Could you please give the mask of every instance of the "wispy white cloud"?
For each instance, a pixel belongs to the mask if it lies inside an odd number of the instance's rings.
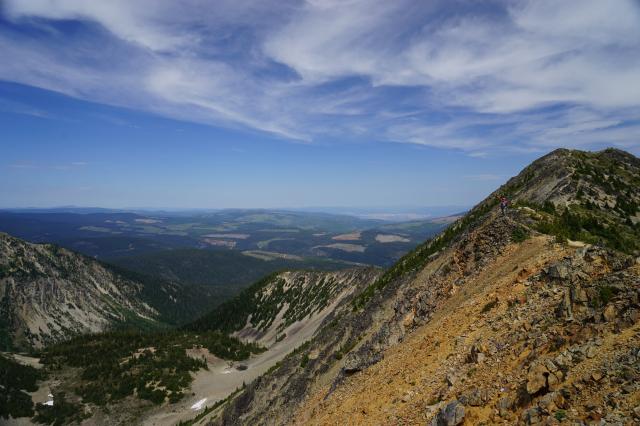
[[[49,29],[46,36],[0,30],[0,51],[12,60],[0,62],[0,78],[56,91],[82,99],[145,110],[174,118],[217,125],[248,128],[296,141],[371,139],[466,151],[473,156],[489,155],[496,150],[546,150],[555,146],[595,147],[612,144],[628,148],[640,148],[637,123],[640,119],[640,9],[634,0],[568,0],[559,3],[551,0],[512,0],[483,8],[473,2],[436,0],[431,2],[355,0],[327,0],[251,2],[179,0],[86,2],[81,0],[6,0],[5,15],[15,23]],[[90,23],[83,38],[68,36],[54,24],[66,18]]]
[[[115,0],[103,2],[88,2],[81,0],[29,0],[27,1],[8,1],[5,6],[7,14],[15,19],[32,16],[55,20],[65,19],[88,20],[101,24],[106,29],[124,40],[134,43],[149,49],[162,51],[187,46],[197,40],[195,36],[172,25],[172,18],[177,18],[181,14],[174,14],[179,10],[178,3],[172,8],[170,2],[160,1],[152,3],[146,1],[134,2],[123,0]]]
[[[7,167],[11,169],[22,170],[56,170],[60,171],[73,170],[77,170],[86,166],[90,164],[88,162],[80,161],[73,162],[61,164],[49,164],[29,162],[19,162],[8,164]]]

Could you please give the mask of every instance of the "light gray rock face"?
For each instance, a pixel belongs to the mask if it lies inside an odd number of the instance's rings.
[[[40,348],[46,344],[64,340],[76,334],[100,332],[115,324],[130,321],[155,321],[158,316],[158,312],[141,300],[142,285],[118,276],[92,259],[52,245],[31,243],[0,233],[0,317],[6,325],[5,330],[17,348]]]
[[[272,277],[264,286],[257,290],[250,296],[254,302],[255,312],[246,316],[243,321],[244,326],[233,334],[244,341],[258,342],[268,347],[276,343],[277,336],[293,334],[305,323],[313,318],[318,323],[331,312],[332,308],[345,298],[350,297],[367,275],[366,270],[371,268],[353,268],[339,271],[290,271],[282,272]],[[317,351],[316,358],[320,355]]]

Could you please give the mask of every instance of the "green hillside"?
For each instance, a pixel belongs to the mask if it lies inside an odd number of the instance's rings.
[[[233,292],[229,289],[222,287],[218,288],[209,286],[185,284],[179,282],[167,280],[144,273],[134,271],[115,265],[103,264],[117,274],[125,278],[142,284],[141,297],[148,304],[159,312],[161,322],[170,326],[180,325],[196,319],[214,307],[230,297]]]

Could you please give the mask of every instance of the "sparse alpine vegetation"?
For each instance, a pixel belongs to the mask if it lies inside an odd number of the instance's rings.
[[[640,160],[616,149],[593,153],[557,150],[534,162],[441,233],[411,251],[385,272],[370,267],[334,272],[301,271],[275,273],[264,278],[198,320],[177,329],[147,333],[119,331],[79,337],[45,348],[41,353],[46,373],[67,377],[57,391],[61,402],[55,411],[41,405],[30,409],[37,421],[79,421],[89,409],[104,412],[135,400],[136,409],[168,410],[188,394],[194,373],[209,366],[202,353],[229,360],[244,360],[273,346],[288,348],[262,376],[201,412],[196,421],[225,425],[248,424],[335,424],[348,416],[354,423],[369,424],[474,424],[560,422],[618,421],[633,418],[640,375],[637,367],[640,330],[640,271],[637,258],[640,253]],[[12,260],[3,263],[5,275],[40,280],[39,268],[26,269]],[[314,326],[299,341],[291,337],[306,321]],[[505,215],[498,207],[499,197],[507,197],[511,203]],[[12,410],[29,410],[15,386],[18,404]],[[245,343],[232,335],[258,343]]]
[[[628,254],[640,255],[640,160],[620,150],[609,149],[598,153],[574,151],[562,151],[558,152],[566,164],[564,168],[565,174],[559,177],[549,197],[541,204],[538,196],[529,189],[524,195],[517,194],[515,201],[516,206],[529,208],[529,217],[534,220],[533,226],[537,231],[554,236],[560,241],[573,240],[606,246]]]
[[[380,290],[393,281],[409,273],[414,272],[422,268],[435,256],[442,250],[448,246],[454,239],[483,217],[497,204],[496,200],[489,199],[489,201],[481,204],[476,207],[463,217],[455,222],[445,229],[442,233],[420,245],[404,256],[384,273],[379,279],[370,286],[356,298],[352,302],[355,309],[361,309],[372,298],[376,291]]]
[[[157,407],[174,407],[187,396],[195,374],[202,370],[208,370],[215,357],[229,361],[244,361],[267,350],[258,342],[243,342],[229,334],[247,327],[263,333],[272,328],[273,340],[269,342],[275,344],[289,337],[287,327],[299,321],[303,329],[305,320],[316,317],[324,308],[361,288],[367,277],[375,278],[379,272],[375,267],[333,272],[298,271],[273,274],[258,282],[244,293],[228,302],[201,321],[178,330],[150,331],[124,330],[77,336],[66,341],[45,347],[38,355],[46,373],[61,384],[56,386],[54,394],[55,406],[36,405],[34,420],[46,423],[54,422],[65,423],[81,420],[86,413],[107,413],[124,405],[145,411]],[[292,346],[295,355],[306,348],[305,344]],[[125,414],[120,421],[129,421],[129,415]],[[220,407],[220,403],[210,406],[210,410]]]

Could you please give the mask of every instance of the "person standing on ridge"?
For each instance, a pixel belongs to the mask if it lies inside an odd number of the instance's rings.
[[[506,214],[507,207],[509,203],[509,200],[504,196],[500,197],[499,196],[500,202],[500,206],[503,216],[507,215]]]

